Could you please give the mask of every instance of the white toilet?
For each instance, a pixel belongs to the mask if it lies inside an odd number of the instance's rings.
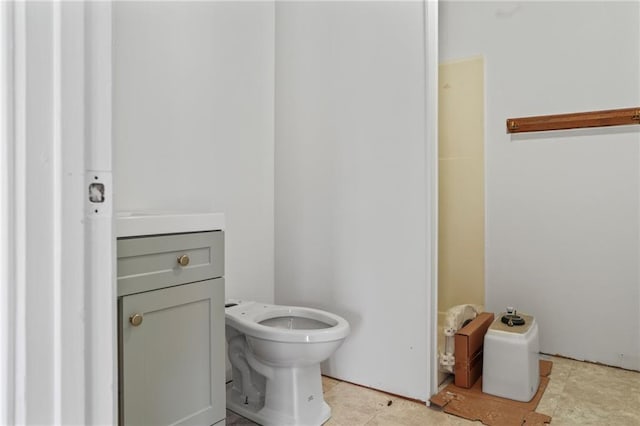
[[[228,355],[232,368],[232,382],[227,385],[227,408],[255,422],[265,426],[306,425],[320,425],[331,417],[331,408],[324,402],[320,369],[320,363],[330,357],[341,344],[350,332],[350,326],[346,320],[336,315],[316,309],[273,305],[247,301],[229,300],[226,305],[226,337],[228,344]]]

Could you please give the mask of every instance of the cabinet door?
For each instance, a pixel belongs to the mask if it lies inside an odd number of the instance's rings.
[[[121,421],[126,425],[155,425],[184,424],[211,425],[225,418],[224,349],[224,278],[219,278],[122,297],[120,306],[121,390]],[[135,315],[142,315],[142,322],[135,326],[136,319]]]

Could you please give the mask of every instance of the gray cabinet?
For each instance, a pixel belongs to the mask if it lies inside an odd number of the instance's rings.
[[[224,308],[223,249],[223,233],[219,231],[118,239],[118,253],[120,422],[124,425],[208,425],[224,422],[225,414]]]

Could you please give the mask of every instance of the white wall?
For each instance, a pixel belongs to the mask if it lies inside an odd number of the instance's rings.
[[[505,118],[640,106],[640,2],[442,2],[440,9],[440,60],[480,55],[485,56],[486,108],[486,301],[488,310],[499,311],[509,304],[535,315],[540,325],[541,351],[640,370],[640,287],[638,267],[639,255],[639,150],[640,134],[638,126],[510,135],[505,132]]]
[[[348,320],[353,330],[344,344],[324,366],[324,373],[349,381],[426,401],[429,395],[428,371],[430,236],[427,229],[427,175],[425,143],[425,88],[424,5],[420,2],[285,2],[276,4],[276,142],[275,167],[276,245],[276,303],[310,306],[337,313]]]
[[[274,8],[273,2],[115,2],[113,6],[113,45],[114,95],[113,99],[115,204],[117,210],[189,210],[224,212],[226,216],[226,267],[227,297],[244,297],[268,302],[273,300],[273,222]]]

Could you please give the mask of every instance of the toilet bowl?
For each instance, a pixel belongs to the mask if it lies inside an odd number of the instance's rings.
[[[226,337],[228,345],[228,357],[232,367],[232,382],[227,385],[227,408],[262,425],[320,425],[330,418],[331,410],[323,398],[320,363],[330,357],[349,334],[350,328],[346,320],[334,314],[311,308],[281,306],[247,301],[229,300],[226,305]]]

